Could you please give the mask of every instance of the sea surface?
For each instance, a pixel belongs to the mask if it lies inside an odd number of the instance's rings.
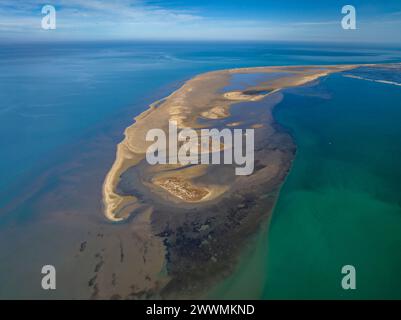
[[[399,251],[401,244],[401,168],[398,163],[401,156],[401,125],[401,86],[349,77],[347,75],[401,83],[401,68],[389,74],[387,70],[371,68],[362,68],[357,70],[329,76],[317,84],[285,90],[283,101],[275,107],[274,114],[275,120],[293,136],[297,146],[297,153],[292,168],[281,191],[267,233],[265,228],[255,237],[253,245],[244,255],[235,273],[216,288],[211,297],[267,299],[401,299],[401,258]],[[356,290],[344,290],[341,285],[343,276],[342,267],[352,265],[356,271]]]
[[[263,298],[340,299],[401,299],[401,256],[399,252],[401,241],[401,169],[399,162],[401,155],[401,127],[399,123],[401,116],[401,86],[347,78],[337,74],[329,77],[316,88],[329,94],[329,99],[304,98],[298,95],[297,90],[287,96],[281,105],[277,107],[275,116],[278,122],[291,130],[298,146],[298,151],[293,168],[284,186],[271,222],[269,238],[269,253],[267,257],[267,278],[263,294]],[[356,290],[344,290],[341,286],[341,268],[347,264],[356,268]],[[398,70],[397,82],[401,79],[401,69]],[[374,79],[376,70],[370,70],[370,74]]]
[[[247,296],[262,298],[347,298],[400,297],[401,241],[400,154],[401,87],[335,75],[321,82],[317,88],[290,90],[276,110],[277,121],[292,134],[299,148],[293,168],[281,192],[271,223],[271,229],[266,233],[267,223],[255,240],[256,246],[240,260],[238,271],[219,288],[219,297]],[[268,43],[166,43],[95,42],[91,43],[0,43],[0,233],[5,235],[10,231],[14,238],[0,244],[0,297],[25,297],[33,284],[27,282],[18,290],[16,284],[43,253],[35,251],[48,246],[42,245],[48,229],[42,217],[53,214],[32,204],[43,194],[50,191],[64,178],[52,171],[52,179],[42,180],[52,167],[72,161],[82,153],[81,143],[85,145],[85,152],[96,152],[100,145],[87,143],[105,135],[110,139],[109,144],[113,145],[121,140],[124,128],[153,101],[162,98],[177,88],[186,80],[201,72],[230,68],[277,65],[296,65],[401,62],[401,48],[366,46],[362,48],[343,45]],[[342,291],[340,267],[345,264],[353,264],[357,270],[357,290],[352,292]],[[28,237],[31,224],[40,231],[44,238]],[[40,181],[47,181],[38,187],[33,195],[27,196],[26,189]],[[60,206],[72,199],[65,199],[60,195]],[[80,181],[68,181],[74,186],[79,187]],[[58,252],[57,261],[62,261],[63,252]],[[53,229],[51,236],[62,242]],[[105,157],[114,158],[112,149]],[[249,287],[249,293],[239,289]]]

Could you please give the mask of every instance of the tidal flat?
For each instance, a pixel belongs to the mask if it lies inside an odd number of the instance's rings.
[[[270,217],[281,186],[289,171],[295,155],[296,147],[290,135],[275,124],[271,111],[282,99],[282,90],[308,84],[330,74],[354,69],[354,65],[335,66],[297,67],[266,67],[235,69],[211,72],[197,76],[189,81],[157,105],[135,118],[135,123],[125,130],[125,138],[117,147],[116,159],[105,180],[103,188],[103,201],[106,218],[115,223],[131,223],[145,215],[150,219],[148,227],[157,238],[163,240],[164,250],[158,258],[149,249],[143,257],[147,264],[151,256],[159,265],[161,260],[167,273],[162,284],[157,274],[149,275],[149,282],[139,292],[152,297],[175,298],[199,297],[206,293],[213,285],[228,276],[236,266],[239,255],[247,242]],[[144,138],[149,129],[160,128],[168,133],[168,123],[172,120],[178,121],[178,128],[255,128],[255,170],[250,176],[235,176],[233,165],[149,165],[145,159],[145,153],[151,143]],[[241,89],[229,90],[231,85],[239,83],[236,77],[240,77]],[[150,246],[145,241],[136,245]],[[250,84],[246,86],[246,80],[250,80]]]
[[[203,92],[200,99],[208,92],[211,104],[194,104],[193,112],[179,113],[173,104],[171,109],[167,107],[185,86],[195,79],[211,77],[213,73],[202,74],[184,83],[174,84],[146,102],[152,107],[142,115],[150,115],[157,110],[172,111],[165,119],[166,126],[170,116],[195,128],[212,127],[223,128],[255,128],[255,173],[248,177],[235,177],[233,166],[227,165],[196,168],[156,166],[151,168],[143,159],[143,153],[133,154],[134,158],[115,157],[116,146],[121,140],[120,135],[125,127],[136,133],[135,125],[130,124],[132,115],[140,113],[129,110],[118,121],[94,139],[82,139],[72,150],[64,149],[54,163],[48,164],[42,175],[17,191],[22,196],[1,210],[13,212],[13,224],[0,234],[1,242],[8,248],[1,251],[4,263],[0,267],[1,271],[9,275],[0,291],[0,296],[15,297],[57,298],[130,299],[203,297],[215,285],[237,276],[237,267],[243,265],[243,250],[255,244],[252,240],[256,234],[259,253],[265,254],[265,237],[259,237],[259,229],[263,226],[265,232],[281,187],[288,174],[295,156],[296,147],[292,133],[278,124],[272,112],[281,103],[288,90],[297,89],[308,93],[308,89],[326,80],[326,76],[346,69],[345,75],[360,75],[363,71],[353,64],[345,66],[251,68],[216,71],[221,80],[209,86],[201,81]],[[58,285],[61,289],[51,293],[40,290],[40,267],[48,263],[55,264],[58,274]],[[214,189],[217,197],[202,202],[203,197],[186,201],[172,190],[183,182],[189,188]],[[113,181],[109,190],[115,197],[108,215],[105,199],[105,180]],[[269,280],[277,275],[272,271],[260,270],[252,276],[259,282],[269,273]],[[236,75],[248,74],[257,73],[257,77],[249,76],[251,83],[246,85],[247,76],[235,80]],[[137,150],[136,142],[141,141],[139,134],[127,147]],[[271,73],[294,77],[292,79],[267,77]],[[265,297],[262,293],[254,291],[252,297]],[[274,224],[273,235],[281,234]],[[163,122],[155,116],[157,127]],[[118,174],[112,176],[113,168],[118,168]],[[219,293],[218,298],[227,296],[223,291]],[[190,111],[192,98],[186,105]],[[279,267],[280,260],[271,261]]]

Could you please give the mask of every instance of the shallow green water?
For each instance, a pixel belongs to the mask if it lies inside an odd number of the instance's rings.
[[[271,223],[268,238],[267,276],[262,297],[267,299],[284,298],[401,298],[401,125],[401,87],[347,78],[337,75],[333,75],[311,91],[316,93],[327,92],[332,96],[328,100],[291,94],[276,108],[275,115],[278,122],[291,130],[298,147],[298,152],[291,172],[281,192]],[[348,264],[356,267],[356,290],[343,290],[341,286],[341,267]]]
[[[282,103],[275,107],[275,119],[290,131],[296,141],[298,151],[291,171],[282,189],[274,211],[268,233],[265,228],[256,236],[251,248],[243,255],[236,271],[212,292],[210,298],[316,299],[342,299],[401,298],[401,125],[401,87],[347,78],[337,74],[325,79],[317,86],[310,88],[300,88],[287,92]],[[341,268],[345,265],[353,265],[356,269],[356,290],[343,290],[341,286]]]

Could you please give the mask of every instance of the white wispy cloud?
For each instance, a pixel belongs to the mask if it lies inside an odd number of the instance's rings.
[[[13,0],[0,0],[0,38],[15,39],[113,39],[222,39],[233,40],[238,39],[261,40],[329,40],[340,41],[346,38],[350,41],[376,39],[392,41],[400,40],[401,36],[396,34],[395,29],[399,28],[399,12],[395,12],[390,16],[380,17],[372,22],[358,18],[357,25],[364,27],[359,30],[344,32],[340,25],[342,16],[338,13],[338,19],[306,21],[296,19],[284,21],[279,17],[248,19],[246,13],[240,16],[233,17],[223,16],[219,18],[207,16],[205,12],[177,8],[163,7],[163,1],[145,0],[30,0],[19,1]],[[47,31],[41,29],[41,9],[44,3],[56,6],[57,13],[57,30]]]
[[[200,20],[202,17],[191,12],[183,10],[176,10],[166,9],[159,6],[149,5],[144,1],[120,0],[109,1],[91,0],[55,0],[46,2],[55,6],[57,10],[57,20],[59,26],[65,28],[84,28],[90,26],[101,28],[102,26],[109,27],[111,23],[118,27],[129,24],[146,24],[150,27],[154,24],[174,24],[187,23]],[[39,31],[41,15],[41,7],[44,1],[36,0],[27,0],[21,3],[19,1],[3,0],[0,3],[0,31],[9,30],[14,26],[16,32],[23,30],[30,32]],[[85,29],[81,30],[85,33]]]

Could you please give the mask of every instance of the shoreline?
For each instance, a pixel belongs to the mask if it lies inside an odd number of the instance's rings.
[[[196,76],[186,81],[183,85],[168,96],[151,104],[149,108],[134,118],[134,123],[124,130],[124,139],[118,144],[114,163],[105,178],[102,189],[104,210],[105,216],[111,221],[117,222],[124,221],[129,215],[129,211],[136,208],[137,199],[133,197],[120,196],[115,190],[120,181],[120,177],[128,168],[136,165],[143,159],[148,145],[144,141],[144,132],[151,127],[142,123],[162,108],[164,114],[155,116],[165,121],[177,120],[179,128],[188,127],[199,128],[196,118],[215,119],[213,120],[228,118],[231,106],[236,103],[250,101],[259,101],[285,88],[301,86],[333,73],[352,69],[363,65],[335,65],[333,66],[295,66],[283,67],[279,66],[267,67],[239,68],[208,72]],[[271,89],[267,94],[251,95],[244,93],[250,89],[222,93],[223,100],[220,106],[203,107],[190,108],[190,106],[180,105],[185,96],[193,90],[197,90],[196,82],[201,82],[211,77],[220,78],[215,88],[210,88],[215,91],[211,98],[216,98],[218,89],[225,82],[229,81],[230,76],[237,74],[260,72],[268,73],[273,72],[286,72],[290,71],[301,73],[300,77],[286,77],[281,81],[274,80],[270,82],[273,89],[259,86],[260,91]],[[141,141],[134,143],[138,136]],[[117,215],[121,209],[121,218]],[[314,69],[318,72],[308,73]],[[158,124],[153,128],[159,128]],[[372,63],[365,66],[372,66]],[[171,117],[166,117],[167,113]],[[169,100],[173,100],[172,104]]]
[[[296,147],[288,133],[274,128],[273,109],[283,98],[282,89],[305,85],[333,73],[354,69],[360,65],[341,65],[337,66],[283,67],[260,67],[214,71],[201,74],[189,80],[158,104],[135,117],[135,122],[125,129],[125,137],[117,148],[116,159],[103,184],[103,200],[106,217],[114,223],[140,219],[144,212],[150,215],[149,227],[153,235],[163,240],[165,253],[156,260],[163,259],[167,272],[163,287],[155,282],[153,286],[143,288],[150,296],[174,299],[198,297],[233,272],[246,241],[254,235],[260,224],[270,218],[280,190],[291,167],[295,154]],[[190,127],[198,129],[211,127],[215,124],[222,128],[232,126],[237,107],[245,109],[240,114],[244,119],[236,125],[255,128],[256,139],[255,170],[251,176],[234,176],[232,168],[194,165],[191,169],[184,167],[170,167],[166,165],[149,166],[143,161],[147,145],[144,138],[149,128],[160,128],[166,130],[168,121],[172,119],[179,121],[179,128]],[[283,72],[284,77],[261,82],[233,92],[220,92],[235,75],[262,71],[267,75],[271,72]],[[181,182],[182,188],[204,188],[209,191],[216,187],[220,191],[216,197],[188,201],[177,193]],[[160,181],[168,181],[161,185]]]
[[[213,299],[296,297],[293,283],[306,299],[319,291],[308,286],[317,275],[325,275],[317,281],[331,287],[332,266],[323,264],[316,268],[307,268],[311,263],[315,266],[329,255],[337,255],[329,262],[367,264],[366,270],[375,281],[356,293],[360,297],[399,295],[396,272],[388,272],[383,279],[374,278],[384,270],[397,270],[398,262],[391,254],[400,240],[397,216],[397,176],[400,172],[394,162],[384,156],[389,150],[397,154],[401,151],[396,142],[400,134],[395,121],[400,118],[398,86],[345,78],[352,76],[400,82],[399,52],[388,48],[364,48],[358,52],[352,48],[325,46],[321,50],[302,44],[281,46],[239,44],[207,47],[199,56],[199,46],[189,43],[184,46],[117,45],[111,48],[109,44],[81,48],[71,57],[68,48],[56,48],[59,66],[75,66],[78,57],[84,69],[60,68],[60,74],[83,76],[82,82],[67,83],[62,77],[43,86],[33,82],[32,87],[48,89],[57,94],[30,99],[26,94],[20,97],[26,103],[4,113],[5,153],[6,189],[0,192],[3,206],[0,210],[3,245],[1,249],[3,282],[2,297],[16,299],[164,299],[212,298],[208,295],[217,285],[227,284]],[[228,70],[228,85],[223,84],[201,109],[203,102],[190,96],[184,102],[194,113],[195,131],[202,127],[233,130],[254,129],[257,136],[255,174],[237,181],[229,168],[196,168],[192,173],[181,167],[148,167],[139,153],[137,160],[120,158],[127,168],[120,167],[112,189],[116,206],[109,217],[105,216],[104,193],[105,179],[116,160],[116,146],[125,139],[125,130],[137,123],[134,119],[148,112],[151,118],[158,108],[169,109],[169,117],[192,116],[183,113],[179,103],[166,108],[166,100],[194,78],[210,72],[223,73]],[[296,72],[299,78],[311,68],[337,67],[340,63],[356,65],[356,69],[320,78],[299,87],[276,91],[265,97],[267,82]],[[57,291],[43,291],[35,280],[42,266],[49,263],[57,268]],[[16,135],[9,129],[28,122],[28,117],[15,117],[19,111],[27,111],[35,120]],[[187,199],[186,191],[211,191],[210,186],[218,186],[222,192]],[[128,129],[128,152],[136,149],[141,138]],[[123,51],[139,53],[115,59],[108,55],[96,60],[99,49],[119,55]],[[354,208],[351,197],[353,191],[370,192],[360,199],[361,208]],[[196,89],[204,95],[220,85],[216,82],[209,87],[194,82]],[[309,151],[310,143],[315,143],[320,157],[303,158]],[[232,103],[229,107],[220,104],[226,92],[234,92]],[[5,68],[13,74],[21,68],[12,58]],[[22,74],[9,78],[12,88],[22,88],[18,80]],[[314,256],[327,237],[330,241],[330,248]],[[147,54],[155,48],[171,56],[166,58]],[[22,59],[29,65],[37,65],[38,61],[28,54]],[[42,110],[52,108],[52,115],[42,118]],[[118,207],[121,195],[126,201],[127,208]],[[28,140],[20,140],[24,132],[33,134]],[[41,141],[37,139],[47,132],[55,133]],[[326,201],[327,206],[316,208],[315,202]],[[381,263],[375,263],[371,251],[377,254]],[[387,289],[380,285],[381,280],[391,283]],[[23,164],[26,156],[32,158],[33,163]],[[12,92],[5,92],[4,99],[12,98]],[[370,143],[376,142],[377,150],[372,151]],[[324,192],[326,187],[331,191],[326,200]],[[16,144],[20,146],[18,154],[13,153]],[[367,221],[366,225],[360,227],[357,221]],[[335,237],[339,229],[345,237]],[[45,72],[37,79],[47,80]],[[304,142],[297,133],[306,134]],[[354,212],[359,219],[350,220]],[[18,176],[18,167],[25,170]],[[28,267],[21,259],[31,262]],[[174,169],[180,176],[171,175]],[[171,57],[185,58],[171,61]],[[278,66],[262,67],[271,63]],[[260,226],[266,231],[260,235]]]

